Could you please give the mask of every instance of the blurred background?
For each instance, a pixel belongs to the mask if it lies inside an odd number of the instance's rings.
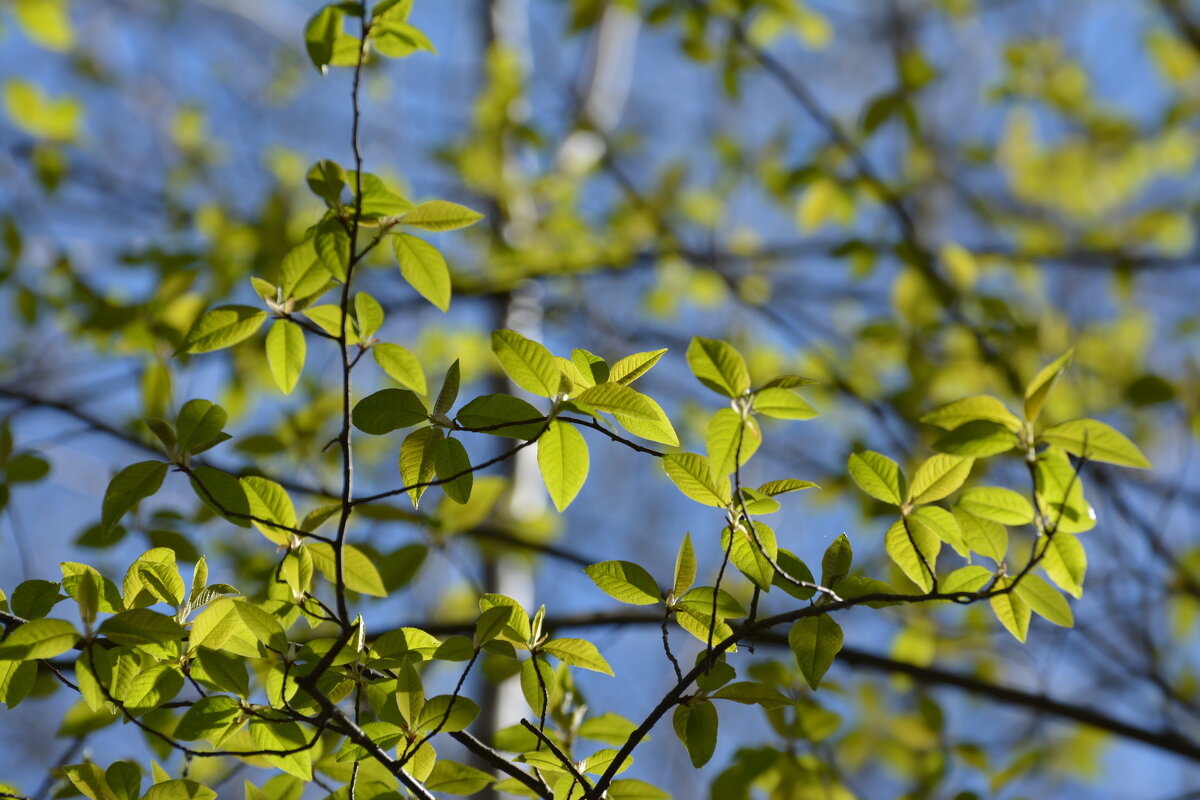
[[[382,252],[360,279],[388,312],[380,337],[416,352],[434,389],[452,360],[462,363],[465,398],[503,388],[487,339],[491,328],[512,326],[564,356],[579,346],[612,360],[637,351],[670,348],[660,365],[638,384],[672,415],[685,450],[699,451],[718,399],[690,376],[682,355],[692,334],[728,339],[745,353],[756,381],[793,371],[821,381],[803,392],[822,413],[815,421],[766,424],[764,447],[746,469],[751,484],[788,476],[819,482],[822,490],[787,496],[775,526],[782,544],[813,566],[840,532],[851,537],[856,568],[905,586],[882,552],[888,518],[844,478],[847,455],[865,446],[910,465],[926,457],[936,432],[916,419],[946,401],[986,391],[1017,407],[1020,390],[1041,366],[1074,346],[1076,359],[1044,413],[1054,421],[1093,416],[1126,431],[1156,464],[1146,473],[1089,466],[1083,479],[1099,522],[1085,534],[1087,582],[1070,631],[1034,621],[1027,646],[1016,644],[985,607],[850,611],[841,619],[851,657],[836,662],[817,696],[797,687],[806,723],[783,732],[756,709],[724,709],[716,759],[698,773],[664,723],[628,772],[684,798],[791,797],[1200,797],[1200,686],[1196,685],[1200,476],[1192,451],[1199,428],[1200,5],[1188,0],[415,0],[411,20],[438,49],[399,61],[371,60],[363,76],[363,161],[411,197],[456,200],[488,214],[474,229],[435,237],[452,265],[456,297],[445,315],[414,295]],[[220,302],[258,303],[248,278],[276,276],[282,257],[324,210],[302,178],[319,157],[350,164],[350,70],[318,74],[304,53],[304,26],[319,5],[297,0],[9,0],[0,7],[0,420],[12,445],[0,449],[0,588],[59,576],[57,561],[85,561],[116,577],[145,548],[170,545],[185,565],[205,552],[215,579],[246,586],[270,572],[274,555],[260,537],[205,514],[180,475],[134,517],[116,545],[96,547],[101,497],[114,471],[146,457],[145,417],[166,416],[196,396],[225,406],[235,438],[207,455],[230,472],[256,467],[314,493],[292,493],[304,513],[338,480],[333,438],[340,406],[337,351],[315,340],[298,389],[286,398],[271,383],[260,338],[207,357],[172,356],[199,312]],[[718,568],[721,519],[681,497],[653,461],[592,434],[589,484],[564,516],[552,511],[531,461],[520,459],[479,477],[469,514],[431,490],[416,519],[402,503],[357,520],[351,537],[374,555],[393,596],[359,605],[381,628],[467,619],[481,589],[504,592],[560,618],[615,608],[579,571],[598,559],[635,559],[668,584],[676,549],[689,530],[709,580]],[[47,679],[41,693],[0,717],[0,776],[34,796],[55,764],[146,755],[150,746],[131,727],[101,727]],[[640,719],[672,683],[656,625],[588,625],[566,633],[595,641],[620,677],[577,676],[590,708]],[[361,492],[395,487],[397,439],[359,439]],[[791,782],[752,784],[756,755],[769,746],[796,756]],[[490,726],[503,729],[528,712],[518,691],[478,688],[493,698]],[[198,763],[229,798],[269,771]],[[1021,463],[993,458],[987,482],[1025,490]],[[1089,725],[1038,698],[1093,711],[1115,725]],[[372,363],[356,375],[360,397],[388,382]],[[765,645],[738,661],[793,664],[788,654]],[[676,648],[689,661],[701,645],[677,629]],[[496,442],[468,440],[476,460],[498,453]],[[763,599],[767,612],[795,603],[776,591]],[[985,690],[990,685],[1024,691],[1025,704]],[[1028,538],[1014,530],[1012,554],[1027,552]],[[938,670],[972,678],[952,687]]]

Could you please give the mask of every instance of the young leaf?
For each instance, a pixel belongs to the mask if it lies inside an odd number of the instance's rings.
[[[305,46],[310,59],[316,68],[323,74],[333,58],[334,45],[342,31],[343,12],[337,5],[330,5],[323,8],[310,18],[305,29]],[[331,192],[327,181],[315,187],[310,176],[309,185],[317,195],[329,201]]]
[[[821,582],[824,587],[831,588],[840,580],[849,575],[853,559],[853,551],[848,536],[844,533],[839,535],[827,549],[822,558],[822,575]]]
[[[142,500],[156,493],[159,489],[167,472],[167,464],[154,461],[145,461],[128,466],[116,475],[109,484],[102,505],[101,529],[107,534],[123,516]]]
[[[716,507],[725,507],[731,498],[731,490],[726,479],[719,485],[715,479],[708,459],[701,455],[689,453],[669,454],[662,459],[663,466],[668,476],[685,496],[701,504]]]
[[[282,718],[275,718],[274,714],[268,712],[267,718],[255,717],[251,719],[249,728],[252,741],[256,749],[276,751],[296,751],[286,755],[272,755],[264,756],[266,761],[279,769],[304,781],[312,781],[311,750],[305,748],[309,738],[299,724]]]
[[[977,517],[1009,526],[1030,525],[1034,519],[1034,508],[1025,497],[1011,490],[997,487],[977,487],[965,490],[956,501],[956,505]]]
[[[686,359],[693,373],[701,383],[713,391],[731,398],[740,397],[750,389],[750,377],[745,361],[733,347],[723,341],[693,337],[686,353]]]
[[[783,494],[813,488],[821,488],[813,482],[794,479],[779,479],[765,483],[758,487],[758,491],[768,496],[774,497]]]
[[[570,360],[575,372],[583,381],[582,386],[587,387],[608,381],[610,376],[610,370],[606,362],[600,357],[583,349],[575,348],[572,352]]]
[[[668,350],[664,348],[659,350],[637,353],[624,357],[613,364],[609,372],[608,381],[629,385],[651,369]]]
[[[267,312],[253,307],[237,305],[221,306],[207,312],[199,318],[187,335],[178,353],[205,353],[230,347],[252,336],[267,318]]]
[[[716,747],[718,728],[718,716],[715,708],[709,700],[678,706],[673,715],[673,724],[676,734],[687,750],[690,759],[694,767],[700,768],[711,759]]]
[[[707,428],[706,443],[709,460],[715,476],[725,476],[746,463],[757,450],[762,441],[762,434],[757,422],[751,417],[744,418],[736,411],[731,408],[725,408],[717,411],[711,418]]]
[[[868,495],[883,502],[899,506],[904,502],[905,488],[904,476],[896,462],[889,458],[872,450],[850,455],[848,462],[848,470],[855,483]]]
[[[1023,576],[1016,584],[1015,592],[1033,611],[1055,625],[1069,628],[1074,626],[1073,614],[1070,605],[1059,592],[1038,575],[1030,573]]]
[[[919,528],[935,536],[941,541],[951,545],[958,554],[965,558],[969,557],[969,550],[965,544],[955,518],[951,513],[939,507],[933,506],[923,506],[913,511],[907,518],[908,527],[915,532]]]
[[[306,358],[306,341],[300,326],[282,319],[273,324],[266,338],[266,354],[270,371],[277,386],[285,394],[290,394],[294,388],[302,371]]]
[[[615,383],[605,383],[584,389],[570,398],[595,409],[649,422],[657,422],[662,415],[661,409],[646,396],[626,386]]]
[[[395,430],[416,425],[428,419],[428,413],[419,397],[411,391],[398,389],[384,389],[360,400],[353,410],[352,419],[354,426],[365,433],[376,435],[383,435]]]
[[[435,417],[446,414],[450,411],[457,397],[460,386],[460,371],[459,362],[457,358],[448,368],[438,395],[433,406],[432,413]]]
[[[921,417],[920,422],[940,427],[947,430],[954,430],[967,423],[982,420],[1000,424],[1015,434],[1022,429],[1023,425],[1020,419],[1014,414],[997,398],[987,395],[976,395],[951,402]]]
[[[601,590],[618,601],[629,604],[640,605],[656,604],[662,601],[663,596],[655,580],[645,569],[634,563],[626,561],[605,561],[586,567],[584,571]]]
[[[522,389],[543,397],[554,397],[559,391],[560,371],[552,354],[542,345],[512,330],[501,329],[493,331],[491,338],[492,348],[506,374]]]
[[[1053,445],[1037,455],[1035,471],[1036,489],[1048,526],[1055,530],[1071,533],[1079,533],[1092,529],[1096,523],[1095,511],[1084,497],[1082,481],[1064,450]]]
[[[419,294],[443,312],[448,311],[451,300],[451,277],[445,260],[436,247],[416,237],[405,234],[398,234],[393,237],[393,248],[402,276]]]
[[[556,638],[545,642],[542,646],[542,650],[570,665],[595,671],[614,676],[612,669],[593,644],[584,640],[567,638]]]
[[[435,200],[420,204],[398,219],[402,224],[417,227],[431,231],[445,231],[469,226],[482,219],[483,215],[459,204],[446,201]]]
[[[693,545],[689,533],[687,533],[679,549],[674,569],[671,594],[676,598],[681,597],[693,585],[697,571],[697,561]]]
[[[0,644],[0,661],[27,661],[52,658],[71,650],[79,640],[79,634],[68,621],[54,619],[33,619],[14,629]]]
[[[774,418],[793,420],[808,420],[817,416],[818,412],[802,398],[790,390],[776,387],[766,387],[755,393],[753,407],[755,411]]]
[[[975,516],[961,506],[956,506],[953,513],[965,544],[970,550],[991,559],[998,564],[1005,560],[1008,547],[1008,531],[1002,524]]]
[[[896,521],[885,534],[885,546],[888,554],[906,576],[925,592],[932,591],[932,571],[936,569],[936,559],[941,547],[941,540],[924,526],[907,526],[904,519]]]
[[[375,344],[371,349],[376,362],[387,375],[415,393],[422,395],[427,391],[426,379],[420,363],[411,352],[397,344],[383,342]]]
[[[582,435],[572,426],[557,420],[552,420],[536,444],[539,468],[548,492],[557,510],[561,512],[566,509],[584,485],[588,473],[589,459],[587,445]]]
[[[722,533],[722,549],[729,548],[731,562],[762,591],[769,591],[774,577],[774,571],[771,561],[775,559],[778,551],[777,542],[774,531],[768,526],[756,520],[753,523],[755,534],[747,527],[740,524],[734,533],[727,526]],[[729,535],[733,535],[732,546],[729,546]]]
[[[441,429],[434,427],[423,427],[409,434],[401,445],[398,462],[401,478],[405,486],[410,486],[409,493],[414,509],[418,508],[419,502],[428,487],[424,485],[435,478],[437,468],[436,459],[443,437]]]
[[[1068,350],[1066,353],[1042,369],[1028,386],[1025,393],[1024,407],[1026,420],[1032,422],[1037,419],[1047,398],[1058,380],[1068,367],[1073,355],[1073,350]]]
[[[1128,467],[1149,469],[1153,465],[1130,440],[1110,426],[1095,420],[1087,419],[1077,419],[1048,428],[1041,432],[1040,440],[1056,445],[1079,457]]]
[[[461,442],[449,436],[441,442],[435,451],[434,459],[435,471],[439,480],[454,479],[440,485],[446,495],[459,504],[464,504],[469,501],[473,483],[473,475],[468,454]]]
[[[832,664],[837,653],[841,650],[843,643],[843,633],[839,624],[827,614],[819,614],[797,620],[789,631],[788,642],[803,675],[809,685],[814,691],[818,689],[821,679]]]
[[[1082,545],[1076,537],[1068,533],[1059,530],[1046,542],[1041,565],[1051,579],[1062,589],[1077,598],[1082,596],[1083,582],[1087,567],[1086,553]]]
[[[935,441],[932,448],[940,452],[960,456],[985,457],[1007,452],[1018,445],[1018,437],[1003,424],[984,420],[977,420],[965,424]]]
[[[257,518],[254,522],[255,527],[272,542],[282,545],[289,544],[292,534],[288,529],[296,527],[296,515],[293,503],[283,488],[277,483],[268,479],[256,476],[248,476],[239,480],[248,502],[251,515]],[[268,523],[276,523],[282,527],[274,527]]]
[[[974,459],[970,457],[955,456],[944,454],[936,454],[924,462],[914,475],[908,493],[907,501],[915,505],[929,503],[944,498],[960,487],[969,475]]]
[[[341,166],[332,160],[324,159],[312,165],[306,175],[306,182],[312,192],[327,203],[331,207],[337,207],[340,203],[341,194],[346,185],[345,174]],[[329,35],[329,27],[333,27],[335,34],[340,25],[340,14],[336,20],[331,20],[333,8],[325,8],[308,23],[310,31],[323,37]],[[318,68],[328,63],[328,58],[332,56],[332,38],[330,38],[328,55],[322,64],[317,64]],[[325,47],[325,39],[314,42],[319,47]],[[329,22],[335,22],[333,26],[327,26]],[[306,31],[306,44],[308,38]]]
[[[653,399],[645,395],[641,395],[642,400],[653,413],[652,419],[630,416],[620,412],[612,412],[616,421],[629,432],[644,439],[669,445],[674,447],[679,445],[678,437],[671,422],[662,409]]]
[[[227,414],[221,407],[203,399],[193,399],[184,404],[176,419],[177,447],[183,453],[197,453],[207,449],[220,434],[227,420]]]
[[[1024,643],[1027,637],[1031,614],[1031,608],[1014,590],[1009,592],[995,595],[990,598],[989,602],[998,619],[1009,632],[1019,641]],[[1012,578],[1005,577],[998,580],[996,585],[997,589],[1008,588],[1012,583]]]
[[[458,423],[466,429],[477,430],[493,435],[522,439],[532,439],[539,435],[546,426],[544,414],[525,401],[507,394],[494,394],[477,397],[462,407],[456,416]]]
[[[478,769],[447,759],[438,758],[424,782],[425,788],[431,791],[459,795],[469,795],[477,793],[496,781],[495,777]]]
[[[380,328],[384,320],[384,312],[377,300],[365,292],[358,292],[354,298],[355,315],[360,336],[363,341],[369,341]]]

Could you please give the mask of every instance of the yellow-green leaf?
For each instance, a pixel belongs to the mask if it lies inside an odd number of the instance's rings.
[[[393,248],[402,276],[420,295],[442,311],[447,311],[451,301],[451,277],[445,260],[437,248],[421,239],[405,234],[397,234],[393,239]]]
[[[306,357],[306,342],[302,331],[298,325],[283,319],[274,322],[266,338],[266,355],[272,376],[279,389],[285,394],[290,394],[294,388],[302,371]]]
[[[557,510],[561,512],[567,508],[585,483],[589,467],[589,457],[587,445],[582,435],[573,426],[553,419],[537,442],[537,454],[539,467],[547,490]]]

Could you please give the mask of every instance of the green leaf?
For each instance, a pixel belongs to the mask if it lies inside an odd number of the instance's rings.
[[[1026,418],[1030,423],[1037,419],[1047,398],[1058,380],[1068,367],[1073,355],[1073,350],[1068,350],[1066,353],[1042,369],[1028,386],[1025,393],[1024,408]]]
[[[493,331],[491,338],[492,349],[505,372],[517,386],[536,395],[553,398],[559,392],[560,371],[553,355],[542,345],[512,330],[500,329]]]
[[[1040,436],[1040,440],[1059,447],[1079,457],[1128,467],[1150,469],[1152,464],[1133,442],[1110,426],[1092,419],[1077,419],[1045,429]]]
[[[628,385],[648,372],[668,350],[664,348],[659,350],[635,353],[618,360],[609,370],[608,381]]]
[[[1079,533],[1092,529],[1096,523],[1095,511],[1084,497],[1082,482],[1065,451],[1058,447],[1051,446],[1037,455],[1035,470],[1035,484],[1040,503],[1048,528],[1069,533]]]
[[[341,221],[329,215],[317,227],[313,242],[314,249],[320,262],[329,273],[340,282],[346,282],[349,267],[351,243],[349,235]],[[339,319],[331,335],[337,336],[341,323]]]
[[[715,708],[709,700],[678,706],[673,715],[673,724],[676,734],[687,750],[690,759],[694,767],[700,768],[711,759],[715,750],[718,732],[718,716]]]
[[[417,227],[431,231],[444,231],[467,227],[482,219],[483,215],[464,206],[447,201],[435,200],[420,204],[399,219],[402,224]]]
[[[827,549],[822,558],[822,575],[821,582],[823,586],[831,588],[840,580],[849,575],[853,560],[853,551],[848,536],[844,533],[839,535]]]
[[[494,607],[503,606],[512,609],[510,619],[503,635],[515,643],[526,645],[532,634],[531,624],[528,615],[517,601],[504,595],[492,594],[483,594],[478,602],[481,612]]]
[[[403,278],[423,297],[443,312],[448,311],[451,300],[451,277],[444,258],[437,248],[421,239],[405,234],[398,234],[393,237],[393,248]]]
[[[399,345],[385,342],[376,344],[371,348],[373,357],[382,370],[390,377],[417,394],[424,395],[427,390],[426,379],[420,363],[411,352]]]
[[[539,717],[546,713],[547,706],[553,703],[558,691],[558,686],[554,670],[544,658],[539,656],[525,660],[521,665],[520,672],[520,683],[523,695],[534,714]]]
[[[1006,629],[1019,641],[1024,643],[1027,637],[1031,614],[1031,608],[1014,590],[1005,593],[993,595],[989,600],[991,606],[998,619]],[[1006,578],[998,579],[996,589],[1003,589],[1012,585],[1012,578]]]
[[[618,601],[629,604],[640,605],[656,604],[662,601],[662,594],[655,579],[642,567],[634,563],[626,561],[605,561],[585,567],[584,571],[601,590]]]
[[[1030,525],[1034,519],[1034,509],[1031,503],[1023,496],[1012,490],[996,487],[976,487],[964,491],[956,501],[956,505],[977,517],[1009,526]]]
[[[733,535],[732,546],[729,550],[731,562],[762,591],[769,591],[774,577],[774,571],[771,562],[776,557],[778,550],[774,531],[768,526],[756,520],[752,523],[757,534],[757,541],[747,526],[739,525],[735,534],[727,526],[722,533],[722,550],[727,549],[729,541],[728,536]]]
[[[1008,531],[1002,524],[975,516],[960,505],[953,512],[964,542],[970,550],[993,560],[998,564],[1005,560],[1008,547]]]
[[[758,487],[758,491],[766,495],[773,497],[783,494],[813,488],[821,488],[816,484],[809,481],[794,479],[780,479],[767,482]]]
[[[455,438],[446,438],[440,442],[434,452],[434,460],[435,472],[439,480],[454,479],[440,485],[450,499],[462,505],[469,501],[473,484],[473,475],[469,456],[463,444]],[[539,442],[539,458],[541,453],[540,448],[545,440],[544,436]]]
[[[612,669],[593,644],[582,639],[564,638],[556,638],[545,642],[540,648],[545,652],[570,665],[614,676]]]
[[[496,780],[492,775],[477,769],[446,759],[439,759],[424,782],[425,788],[434,792],[442,792],[454,795],[470,795],[481,791]]]
[[[963,539],[955,518],[951,513],[939,507],[933,506],[924,506],[913,511],[907,518],[910,529],[915,531],[919,528],[923,528],[925,532],[932,534],[943,542],[950,544],[959,555],[965,558],[969,557],[969,551]]]
[[[931,591],[933,586],[931,571],[936,569],[936,559],[941,547],[941,540],[924,526],[906,527],[905,520],[901,519],[894,523],[887,532],[885,538],[885,546],[888,554],[906,576],[925,592]]]
[[[218,744],[233,725],[241,710],[240,704],[236,699],[226,696],[208,696],[197,700],[184,714],[173,733],[174,738],[184,741],[194,741],[204,739],[214,740],[214,745]]]
[[[710,695],[713,699],[724,699],[748,705],[759,705],[766,709],[779,708],[791,705],[792,701],[776,689],[763,683],[747,681],[728,684]]]
[[[247,306],[231,305],[216,308],[201,316],[186,336],[179,352],[202,353],[223,349],[234,345],[252,336],[267,318],[269,314],[263,310]]]
[[[583,381],[582,386],[588,387],[610,380],[610,370],[604,359],[586,350],[577,348],[572,350],[571,363],[578,375]]]
[[[789,631],[788,642],[802,673],[810,687],[815,691],[843,645],[843,633],[839,624],[827,614],[819,614],[797,620]]]
[[[652,785],[638,779],[621,779],[612,781],[607,792],[609,800],[670,800],[670,794]]]
[[[196,652],[190,668],[190,675],[199,681],[206,682],[221,691],[235,693],[244,698],[249,696],[250,690],[247,669],[243,660],[225,653],[200,646]]]
[[[456,417],[459,424],[468,429],[488,429],[483,431],[489,434],[521,439],[531,439],[537,437],[545,426],[544,415],[526,401],[504,394],[492,394],[477,397],[461,408]]]
[[[103,770],[97,765],[90,763],[63,767],[63,772],[79,792],[92,800],[117,800],[108,786]]]
[[[654,413],[653,419],[634,417],[618,412],[612,412],[616,421],[629,432],[644,439],[669,445],[674,447],[679,445],[679,440],[671,422],[657,402],[647,396],[641,395],[647,406]]]
[[[905,482],[903,474],[895,461],[874,451],[866,451],[850,455],[847,466],[849,473],[857,485],[868,495],[883,502],[899,506],[904,502]]]
[[[272,718],[268,719],[256,717],[250,721],[250,735],[256,749],[278,751],[298,751],[285,755],[264,755],[265,760],[283,771],[304,781],[312,781],[311,750],[305,749],[309,738],[297,723],[282,719]]]
[[[338,338],[342,335],[343,319],[345,323],[346,344],[350,345],[357,344],[360,338],[357,330],[357,326],[353,318],[343,315],[340,306],[329,304],[323,304],[306,308],[303,313],[313,323],[331,337]]]
[[[342,548],[343,562],[343,574],[346,587],[353,591],[376,597],[387,597],[387,592],[375,563],[362,551],[352,545],[344,544]],[[315,542],[304,546],[312,556],[314,566],[332,583],[336,583],[336,561],[332,546],[324,542]]]
[[[250,476],[239,479],[249,505],[251,515],[257,519],[252,523],[265,537],[276,544],[285,545],[290,543],[292,535],[290,529],[296,528],[296,513],[291,500],[286,491],[277,483],[268,479],[256,476]],[[276,527],[269,523],[274,523],[282,527]]]
[[[404,485],[411,487],[408,492],[414,508],[418,508],[419,502],[428,487],[428,483],[433,480],[437,472],[436,459],[443,437],[442,430],[434,427],[423,427],[409,434],[404,440],[399,451],[398,466]]]
[[[70,623],[63,620],[51,619],[35,619],[27,622],[14,629],[0,644],[0,661],[27,661],[52,658],[72,649],[80,638],[78,633]]]
[[[245,490],[234,476],[212,467],[202,465],[191,468],[188,476],[192,489],[205,505],[235,525],[245,528],[250,527],[250,521],[246,518],[251,512]]]
[[[1021,420],[1014,414],[997,398],[987,395],[977,395],[958,400],[945,405],[921,417],[920,422],[940,427],[947,430],[954,430],[967,423],[982,420],[1000,424],[1013,433],[1019,432],[1023,427]]]
[[[686,534],[678,552],[673,574],[673,581],[671,593],[675,598],[681,597],[694,583],[697,572],[697,561],[690,533]]]
[[[915,505],[929,503],[942,499],[960,487],[969,475],[974,459],[970,457],[936,454],[924,462],[914,475],[908,493],[907,501]]]
[[[184,679],[178,668],[170,665],[163,664],[149,667],[137,673],[128,684],[122,698],[126,710],[136,716],[157,708],[173,699],[183,687]]]
[[[660,422],[663,416],[661,409],[648,397],[626,386],[615,383],[603,383],[583,390],[573,395],[570,399],[594,409],[648,422]]]
[[[140,791],[142,779],[141,770],[137,765],[129,761],[118,761],[110,765],[105,774],[106,781],[118,800],[137,800],[141,795]]]
[[[753,406],[754,410],[767,416],[780,419],[797,420],[808,420],[817,416],[818,412],[802,398],[790,390],[776,387],[766,387],[755,392]]]
[[[950,595],[957,592],[972,593],[980,591],[986,586],[992,577],[992,573],[984,567],[979,565],[969,565],[953,571],[939,582],[939,590]]]
[[[1003,424],[984,420],[977,420],[962,425],[933,443],[933,448],[939,452],[962,456],[986,457],[1006,452],[1018,445],[1018,437]]]
[[[145,461],[130,465],[117,474],[108,485],[102,505],[101,527],[107,535],[121,518],[142,500],[155,494],[161,486],[169,465],[155,461]]]
[[[182,779],[176,779],[158,783],[151,787],[144,796],[143,800],[215,800],[218,796],[216,791],[190,780]]]
[[[323,8],[310,18],[305,28],[305,42],[306,50],[314,66],[323,74],[333,58],[335,43],[342,32],[342,11],[334,4]],[[330,188],[327,180],[317,187],[313,186],[311,169],[309,184],[315,193],[326,199]]]
[[[317,14],[311,19],[306,30],[306,45],[315,65],[320,68],[329,62],[332,55],[332,44],[341,25],[341,16],[334,8],[328,7]],[[331,207],[339,207],[342,191],[346,185],[344,172],[341,166],[332,160],[322,159],[311,166],[306,175],[306,182],[311,191]],[[313,55],[313,47],[328,48],[322,63],[317,63],[317,57]],[[319,38],[309,39],[310,33]]]
[[[118,645],[165,644],[183,639],[187,632],[174,618],[143,608],[139,608],[121,612],[105,620],[99,628],[99,632]]]
[[[717,411],[711,418],[706,431],[706,443],[709,460],[715,476],[725,476],[746,463],[757,450],[762,441],[762,434],[758,424],[752,417],[743,418],[738,412],[731,408],[726,408]]]
[[[459,362],[457,358],[447,370],[439,394],[434,403],[432,413],[435,417],[446,414],[450,411],[458,395],[461,380]]]
[[[382,435],[426,421],[430,415],[419,397],[413,391],[391,388],[379,391],[360,400],[353,410],[352,419],[354,426],[365,433],[376,435]]]
[[[1055,625],[1069,628],[1074,626],[1073,614],[1069,604],[1060,592],[1036,574],[1029,573],[1020,578],[1016,585],[1015,592],[1033,611]]]
[[[584,485],[588,473],[589,457],[586,443],[582,435],[573,426],[553,419],[539,439],[537,445],[538,464],[547,490],[557,510],[561,512],[566,509]]]
[[[273,324],[266,338],[266,353],[269,369],[278,388],[285,394],[291,394],[301,374],[306,358],[306,341],[300,326],[286,320],[280,319]]]
[[[227,420],[227,414],[221,407],[203,399],[193,399],[184,404],[179,413],[176,420],[177,447],[183,453],[199,453],[209,448],[220,435]]]
[[[50,581],[36,579],[21,582],[13,592],[10,602],[11,610],[18,616],[28,619],[33,619],[45,617],[57,603],[67,598],[59,592],[60,584]]]
[[[440,726],[441,732],[453,732],[463,730],[473,722],[480,712],[479,706],[473,701],[463,696],[440,695],[428,699],[423,707],[416,724],[416,729],[422,731],[435,729]]]
[[[476,648],[480,647],[496,638],[507,624],[512,614],[512,608],[507,606],[495,606],[482,611],[477,620],[473,639],[473,643]]]
[[[378,176],[370,173],[361,173],[362,214],[364,218],[384,216],[385,217],[395,217],[400,216],[412,210],[413,206],[411,202],[392,191]],[[350,183],[354,182],[356,177],[355,173],[350,171]]]
[[[748,369],[742,356],[730,345],[722,341],[693,336],[686,354],[686,359],[693,373],[701,383],[711,390],[731,398],[740,397],[750,389],[750,379]]]
[[[668,476],[685,496],[701,504],[716,507],[725,507],[731,499],[731,489],[726,478],[719,485],[714,477],[708,459],[701,455],[690,453],[669,454],[662,459],[663,466]]]
[[[815,580],[808,566],[788,550],[780,548],[776,556],[776,562],[787,575],[811,585]],[[815,589],[793,584],[777,573],[772,577],[772,585],[780,589],[790,596],[802,600],[807,600],[814,596]]]
[[[1049,537],[1044,547],[1044,554],[1040,563],[1047,574],[1060,588],[1077,598],[1082,596],[1083,582],[1087,567],[1087,557],[1083,546],[1076,537],[1068,533],[1060,531]]]

